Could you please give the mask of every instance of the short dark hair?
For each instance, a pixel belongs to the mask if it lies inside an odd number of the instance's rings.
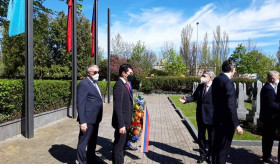
[[[119,77],[123,76],[122,75],[122,71],[123,72],[127,73],[128,71],[128,69],[132,69],[132,66],[129,64],[122,64],[119,69]]]
[[[232,59],[227,59],[229,60],[226,60],[223,62],[222,69],[223,72],[230,72],[231,70],[232,69],[236,67],[236,65]]]

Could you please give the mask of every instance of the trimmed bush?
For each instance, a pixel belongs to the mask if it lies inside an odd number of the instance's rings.
[[[232,81],[236,83],[240,82],[243,83],[249,84],[250,82],[250,84],[255,82],[256,80],[257,82],[257,79],[253,79],[241,78],[232,78]]]
[[[71,98],[72,100],[71,91],[71,80],[34,80],[34,113],[36,114],[52,110],[71,105]],[[25,80],[18,80],[0,79],[0,123],[16,119],[24,116],[24,94]],[[99,84],[101,92],[103,97],[105,97],[107,93],[107,81],[101,81],[97,84]],[[112,89],[115,83],[113,80],[111,83],[111,92],[112,94]]]
[[[142,84],[140,90],[140,91],[147,92],[157,92],[161,91],[166,92],[164,91],[173,92],[186,92],[192,90],[193,81],[194,82],[199,82],[200,80],[200,78],[196,77],[184,77],[166,76],[162,76],[157,77],[150,77],[142,80]],[[145,86],[148,85],[150,86]]]

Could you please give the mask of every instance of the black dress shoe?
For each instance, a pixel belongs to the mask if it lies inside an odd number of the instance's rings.
[[[197,161],[197,163],[204,163],[202,162],[206,161],[206,157],[202,156],[200,156],[200,157]]]
[[[268,163],[273,164],[275,163],[274,159],[271,157],[267,158],[264,158],[263,161],[264,162]]]
[[[209,156],[208,159],[207,163],[208,161],[208,164],[213,164],[213,161],[212,156]]]
[[[135,151],[139,148],[135,147],[134,148],[131,144],[130,146],[127,146],[126,145],[125,150],[130,150]]]

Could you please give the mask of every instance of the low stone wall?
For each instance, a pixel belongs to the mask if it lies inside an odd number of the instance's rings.
[[[64,107],[59,109],[58,109],[42,113],[34,115],[34,129],[45,125],[63,118],[67,117],[71,113],[71,108]],[[19,134],[24,134],[25,132],[25,119],[23,118],[19,119],[18,119],[0,124],[0,141]]]

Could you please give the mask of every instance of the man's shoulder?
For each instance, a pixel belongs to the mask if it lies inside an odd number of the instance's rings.
[[[83,85],[87,84],[89,80],[88,80],[86,76],[84,79],[79,82],[79,85]]]
[[[225,75],[226,77],[226,75],[222,73],[220,75],[215,78],[214,79],[212,84],[213,86],[213,83],[222,82],[220,81],[225,81],[226,79]]]
[[[262,88],[261,90],[273,90],[273,89],[270,83],[266,82]]]
[[[121,86],[123,82],[121,82],[123,81],[119,78],[116,82],[114,86],[114,88]]]

